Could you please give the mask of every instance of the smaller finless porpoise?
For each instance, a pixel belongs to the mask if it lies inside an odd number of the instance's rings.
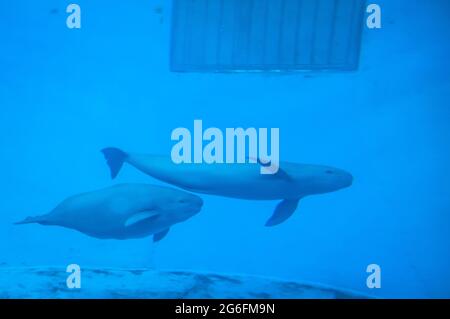
[[[112,178],[116,177],[124,163],[128,163],[143,172],[162,181],[192,192],[251,200],[281,200],[270,219],[266,222],[266,226],[275,226],[287,220],[297,208],[299,200],[307,196],[332,192],[348,187],[352,184],[353,178],[351,174],[343,170],[327,166],[281,162],[278,171],[274,174],[260,174],[260,164],[245,163],[241,164],[221,164],[217,163],[209,164],[175,164],[170,157],[151,155],[128,153],[116,148],[106,148],[102,150],[109,166]]]
[[[43,225],[55,225],[73,229],[92,237],[103,239],[126,239],[146,237],[152,235],[155,242],[161,240],[168,232],[171,226],[184,221],[198,213],[203,205],[202,199],[196,195],[172,188],[143,184],[120,184],[115,186],[95,191],[84,193],[67,198],[48,214],[28,218],[15,224],[22,224],[37,223]]]

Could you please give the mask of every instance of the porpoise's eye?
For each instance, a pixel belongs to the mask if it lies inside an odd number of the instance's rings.
[[[177,202],[182,203],[186,203],[186,200],[185,199],[181,199]]]
[[[331,170],[326,170],[325,173],[328,174],[333,174],[335,173]]]

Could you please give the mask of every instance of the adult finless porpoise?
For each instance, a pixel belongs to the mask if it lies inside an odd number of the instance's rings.
[[[348,187],[352,184],[353,178],[351,174],[343,170],[326,166],[301,164],[286,162],[281,162],[278,171],[274,174],[260,174],[260,164],[175,164],[170,157],[128,153],[116,148],[106,148],[102,150],[110,168],[111,176],[114,180],[125,162],[155,178],[189,191],[200,193],[250,200],[281,200],[270,219],[266,222],[266,226],[275,226],[287,220],[297,208],[299,200],[310,195],[329,193]]]
[[[202,199],[196,195],[172,188],[143,184],[120,184],[115,186],[95,191],[84,193],[67,198],[49,213],[41,216],[29,217],[15,224],[23,224],[36,223],[44,225],[56,225],[76,230],[92,237],[103,239],[126,239],[146,237],[152,235],[155,242],[161,240],[168,232],[171,226],[186,220],[199,212],[203,203]]]

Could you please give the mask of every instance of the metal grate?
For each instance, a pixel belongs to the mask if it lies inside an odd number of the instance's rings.
[[[287,71],[310,70],[356,70],[358,66],[363,19],[365,12],[365,0],[173,0],[171,59],[171,70],[175,72],[222,72],[245,71]]]

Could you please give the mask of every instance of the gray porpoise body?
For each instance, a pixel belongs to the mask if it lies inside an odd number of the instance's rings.
[[[44,225],[56,225],[76,230],[92,237],[104,239],[124,239],[139,238],[154,235],[155,242],[161,239],[167,234],[170,227],[186,220],[199,212],[203,203],[202,199],[196,195],[172,188],[143,184],[120,184],[115,186],[95,191],[83,193],[69,197],[62,202],[48,214],[28,218],[18,224],[38,223]]]
[[[151,155],[127,153],[117,148],[104,148],[103,152],[111,171],[111,177],[115,179],[124,162],[153,177],[186,190],[199,193],[251,200],[281,200],[273,215],[265,225],[274,226],[286,220],[296,210],[299,200],[307,196],[332,192],[348,187],[352,184],[353,178],[351,174],[343,170],[327,166],[281,162],[277,173],[264,175],[260,171],[260,164],[176,164],[168,157]]]

